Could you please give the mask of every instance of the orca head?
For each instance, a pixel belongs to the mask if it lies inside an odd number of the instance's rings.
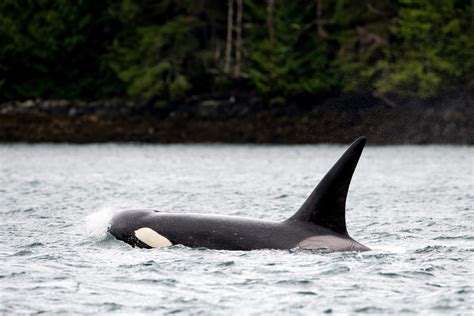
[[[145,221],[146,217],[150,215],[150,211],[142,210],[129,210],[116,214],[112,219],[109,227],[108,228],[108,232],[113,235],[117,239],[123,241],[129,244],[134,247],[137,246],[143,248],[151,248],[136,238],[135,232],[141,228],[145,227]]]

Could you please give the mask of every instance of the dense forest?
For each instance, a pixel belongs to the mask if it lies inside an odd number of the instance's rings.
[[[98,99],[121,97],[147,97],[159,95],[163,100],[173,101],[193,94],[244,93],[265,97],[273,104],[283,103],[289,98],[339,93],[347,91],[362,91],[381,97],[396,95],[427,97],[474,88],[474,0],[315,0],[311,1],[293,0],[123,0],[119,1],[55,0],[1,0],[0,5],[0,100],[23,100],[31,98]]]

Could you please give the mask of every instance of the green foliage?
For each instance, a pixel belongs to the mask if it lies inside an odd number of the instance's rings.
[[[270,1],[243,0],[241,63],[237,57],[237,1],[234,0],[231,59],[225,56],[227,31],[227,1],[209,0],[122,0],[118,1],[24,0],[1,0],[0,5],[0,100],[35,98],[96,98],[161,95],[164,100],[175,100],[190,94],[214,93],[244,90],[266,97],[276,106],[291,97],[329,92],[363,90],[377,94],[394,93],[405,95],[432,96],[459,89],[474,89],[474,10],[471,0],[363,0],[359,1],[341,0],[306,1],[302,0],[275,0],[271,11]],[[227,72],[225,64],[233,68]]]
[[[111,64],[113,68],[118,74],[121,79],[128,84],[128,91],[130,95],[139,95],[150,96],[157,93],[169,95],[173,99],[182,95],[189,89],[189,82],[185,75],[186,67],[186,63],[197,47],[195,38],[191,36],[186,18],[179,17],[168,22],[162,26],[145,26],[137,29],[137,44],[130,47],[121,47],[116,42],[115,49],[118,56]]]
[[[106,13],[110,4],[104,1],[29,0],[1,0],[0,5],[0,78],[1,84],[0,99],[20,99],[40,97],[45,98],[94,98],[116,94],[123,90],[123,86],[113,73],[101,59],[106,52],[108,41],[115,36],[114,23]]]
[[[357,90],[372,90],[375,79],[372,69],[373,65],[381,59],[384,60],[385,49],[389,49],[390,43],[390,26],[393,20],[396,15],[397,9],[392,0],[368,1],[364,1],[358,2],[346,0],[337,0],[333,9],[334,13],[331,20],[331,23],[340,27],[331,35],[338,44],[338,50],[332,65],[336,70],[342,80],[344,90],[348,91]]]
[[[403,95],[431,96],[465,86],[474,72],[474,33],[469,31],[469,19],[470,9],[468,1],[416,0],[400,0],[398,7],[391,7],[390,2],[377,2],[378,8],[362,20],[374,21],[367,24],[357,21],[358,25],[355,30],[350,30],[341,37],[341,48],[335,63],[345,78],[346,90],[361,89],[382,93],[394,92]],[[386,13],[387,22],[376,18],[382,12]]]
[[[474,46],[473,47],[474,38],[463,31],[468,29],[466,16],[462,15],[463,11],[455,6],[455,1],[407,0],[402,0],[397,19],[391,29],[393,35],[395,39],[394,45],[385,51],[386,58],[377,62],[372,69],[373,74],[377,76],[374,86],[381,93],[393,91],[403,94],[426,96],[431,96],[456,87],[451,84],[465,75],[466,69],[473,70]],[[463,57],[465,51],[471,52]]]
[[[192,1],[164,1],[153,5],[146,1],[140,3],[123,0],[121,5],[114,9],[113,14],[121,19],[126,31],[125,35],[114,41],[113,49],[111,53],[110,66],[127,85],[129,96],[150,96],[159,94],[172,100],[182,97],[192,88],[192,84],[206,75],[210,55],[199,38],[205,26],[198,18],[201,9],[195,6]]]
[[[249,48],[249,59],[247,69],[249,75],[250,83],[261,93],[271,95],[293,96],[303,94],[310,94],[327,91],[337,87],[337,81],[334,74],[329,67],[329,53],[328,44],[319,38],[315,30],[313,13],[315,10],[312,3],[297,1],[281,1],[276,4],[273,13],[273,23],[274,39],[268,37],[269,30],[252,38],[246,42]],[[264,6],[249,7],[258,12],[249,12],[257,16],[264,16]],[[259,21],[259,25],[265,25],[265,21]]]

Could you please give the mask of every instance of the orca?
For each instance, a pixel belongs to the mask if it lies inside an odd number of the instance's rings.
[[[157,248],[180,244],[185,246],[224,250],[288,249],[297,248],[333,251],[366,251],[370,249],[352,239],[348,234],[345,217],[346,199],[352,176],[366,142],[366,137],[361,137],[354,141],[341,157],[327,173],[307,199],[293,216],[281,222],[259,220],[241,217],[194,214],[182,214],[164,213],[154,210],[127,210],[115,215],[112,219],[108,231],[117,239],[125,242],[134,247],[147,248]]]

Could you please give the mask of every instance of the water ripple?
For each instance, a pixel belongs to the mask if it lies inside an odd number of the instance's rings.
[[[376,146],[367,148],[355,173],[347,201],[348,230],[354,238],[373,249],[364,253],[332,253],[294,248],[286,251],[266,250],[245,252],[192,249],[178,245],[158,250],[134,249],[107,234],[107,227],[114,212],[129,208],[155,208],[165,212],[197,212],[246,216],[256,218],[282,220],[292,215],[343,150],[340,146],[148,145],[0,145],[1,238],[0,251],[0,314],[146,314],[259,315],[380,314],[471,315],[474,298],[473,285],[473,211],[474,193],[472,161],[474,146]]]

